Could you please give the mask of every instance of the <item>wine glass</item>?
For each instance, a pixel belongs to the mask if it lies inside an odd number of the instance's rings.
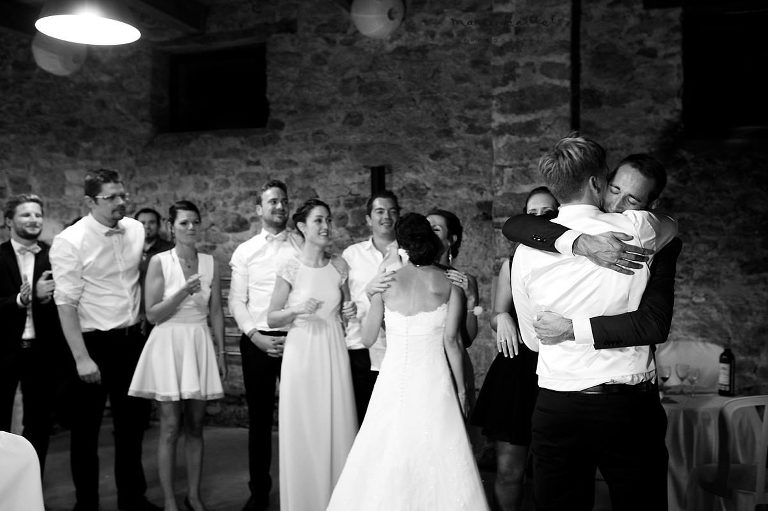
[[[661,389],[662,393],[664,392],[665,386],[667,382],[671,376],[671,367],[668,365],[662,365],[658,367],[658,376],[662,382]]]
[[[698,367],[690,368],[690,369],[687,375],[688,380],[691,385],[690,392],[691,397],[695,396],[694,395],[695,384],[696,384],[699,378],[700,374],[700,370]]]
[[[681,383],[683,387],[687,378],[690,367],[688,364],[679,363],[675,365],[675,372]],[[683,389],[684,392],[684,387]]]

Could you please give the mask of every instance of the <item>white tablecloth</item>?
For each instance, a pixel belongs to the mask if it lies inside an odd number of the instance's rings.
[[[718,446],[718,416],[721,409],[730,398],[711,394],[698,394],[693,397],[677,394],[667,394],[667,398],[675,402],[663,402],[668,418],[666,441],[669,454],[668,488],[669,496],[669,511],[715,511],[719,509],[717,501],[701,491],[695,481],[688,480],[694,467],[709,463],[716,463]],[[757,439],[754,431],[756,416],[746,413],[737,415],[736,436],[739,440],[731,445],[731,463],[752,461]],[[695,506],[690,505],[691,496],[695,502]]]
[[[0,431],[0,511],[44,511],[40,471],[37,454],[31,444],[23,437]]]

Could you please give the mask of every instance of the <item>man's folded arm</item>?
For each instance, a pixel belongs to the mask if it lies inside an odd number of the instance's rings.
[[[657,254],[651,268],[650,277],[637,311],[611,316],[594,317],[589,320],[594,340],[594,348],[599,349],[651,345],[665,342],[669,333],[673,313],[674,297],[674,284],[677,260],[683,244],[679,238],[675,238]]]

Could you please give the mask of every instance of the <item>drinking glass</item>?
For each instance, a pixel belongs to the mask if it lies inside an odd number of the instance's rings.
[[[687,375],[688,380],[691,385],[690,392],[691,397],[695,396],[694,395],[695,386],[699,378],[700,374],[700,369],[696,367],[690,369]]]
[[[658,376],[662,383],[661,388],[662,393],[664,392],[666,383],[671,376],[671,367],[668,365],[661,365],[658,369]]]
[[[679,363],[675,365],[675,372],[680,381],[683,388],[684,393],[684,385],[686,381],[690,367],[688,364]]]

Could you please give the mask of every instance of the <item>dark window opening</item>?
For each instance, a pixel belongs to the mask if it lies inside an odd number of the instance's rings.
[[[386,178],[387,166],[384,165],[371,167],[370,168],[371,194],[372,196],[382,191],[386,190]]]
[[[764,69],[768,56],[768,9],[763,2],[709,2],[699,6],[683,7],[683,56],[684,76],[683,99],[683,118],[686,134],[698,138],[765,137],[768,130],[768,76]]]
[[[265,43],[248,46],[192,53],[173,53],[168,56],[169,85],[168,108],[168,126],[171,132],[203,131],[227,129],[264,128],[269,118],[269,105],[266,95],[267,80],[266,75],[266,52]]]

